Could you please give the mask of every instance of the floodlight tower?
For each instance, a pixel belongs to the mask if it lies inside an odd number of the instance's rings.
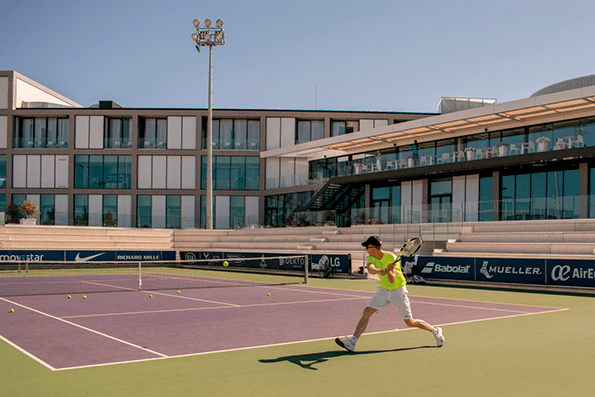
[[[209,50],[209,68],[208,101],[208,110],[207,145],[207,184],[206,207],[206,229],[213,229],[213,183],[212,176],[213,166],[212,151],[213,147],[212,142],[212,50],[213,46],[221,45],[225,45],[225,30],[222,28],[223,22],[220,18],[216,22],[216,27],[212,27],[212,23],[209,18],[204,21],[204,27],[201,27],[199,19],[194,19],[193,22],[197,32],[192,34],[192,39],[196,44],[195,46],[200,54],[201,46],[208,46]]]

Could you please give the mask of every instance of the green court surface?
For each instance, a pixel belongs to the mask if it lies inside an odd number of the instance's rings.
[[[413,285],[408,287],[411,295],[554,307],[569,310],[443,326],[446,343],[442,348],[428,348],[428,334],[419,330],[407,330],[363,336],[358,344],[356,354],[350,354],[337,347],[332,339],[178,358],[52,372],[5,342],[0,341],[0,396],[227,396],[440,396],[593,396],[593,355],[595,348],[595,298],[554,294],[526,293]],[[365,280],[312,279],[310,285],[322,287],[374,291],[378,282]],[[359,319],[353,318],[353,328]]]

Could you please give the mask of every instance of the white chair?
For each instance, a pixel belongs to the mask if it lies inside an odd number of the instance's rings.
[[[584,147],[584,140],[583,135],[576,135],[578,136],[569,139],[569,148],[571,148],[576,147],[576,148],[580,147]]]
[[[565,149],[566,147],[566,143],[564,139],[560,138],[558,138],[554,146],[554,150],[558,150]]]

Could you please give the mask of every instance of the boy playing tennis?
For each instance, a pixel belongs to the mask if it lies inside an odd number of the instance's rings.
[[[401,270],[400,261],[394,253],[382,250],[382,242],[378,236],[371,236],[362,244],[366,249],[369,256],[367,267],[369,273],[379,275],[381,284],[363,312],[352,337],[343,339],[336,338],[335,342],[340,346],[351,352],[355,351],[355,346],[358,339],[366,329],[370,318],[374,313],[379,312],[389,304],[393,305],[408,327],[415,327],[432,332],[439,347],[443,345],[445,341],[441,328],[432,326],[423,320],[413,319],[406,286],[406,280]]]

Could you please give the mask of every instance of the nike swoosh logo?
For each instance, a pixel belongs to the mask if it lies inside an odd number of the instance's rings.
[[[80,253],[78,253],[75,259],[76,262],[79,262],[88,261],[99,256],[104,254],[106,252],[102,252],[102,253],[86,257],[80,257]]]

